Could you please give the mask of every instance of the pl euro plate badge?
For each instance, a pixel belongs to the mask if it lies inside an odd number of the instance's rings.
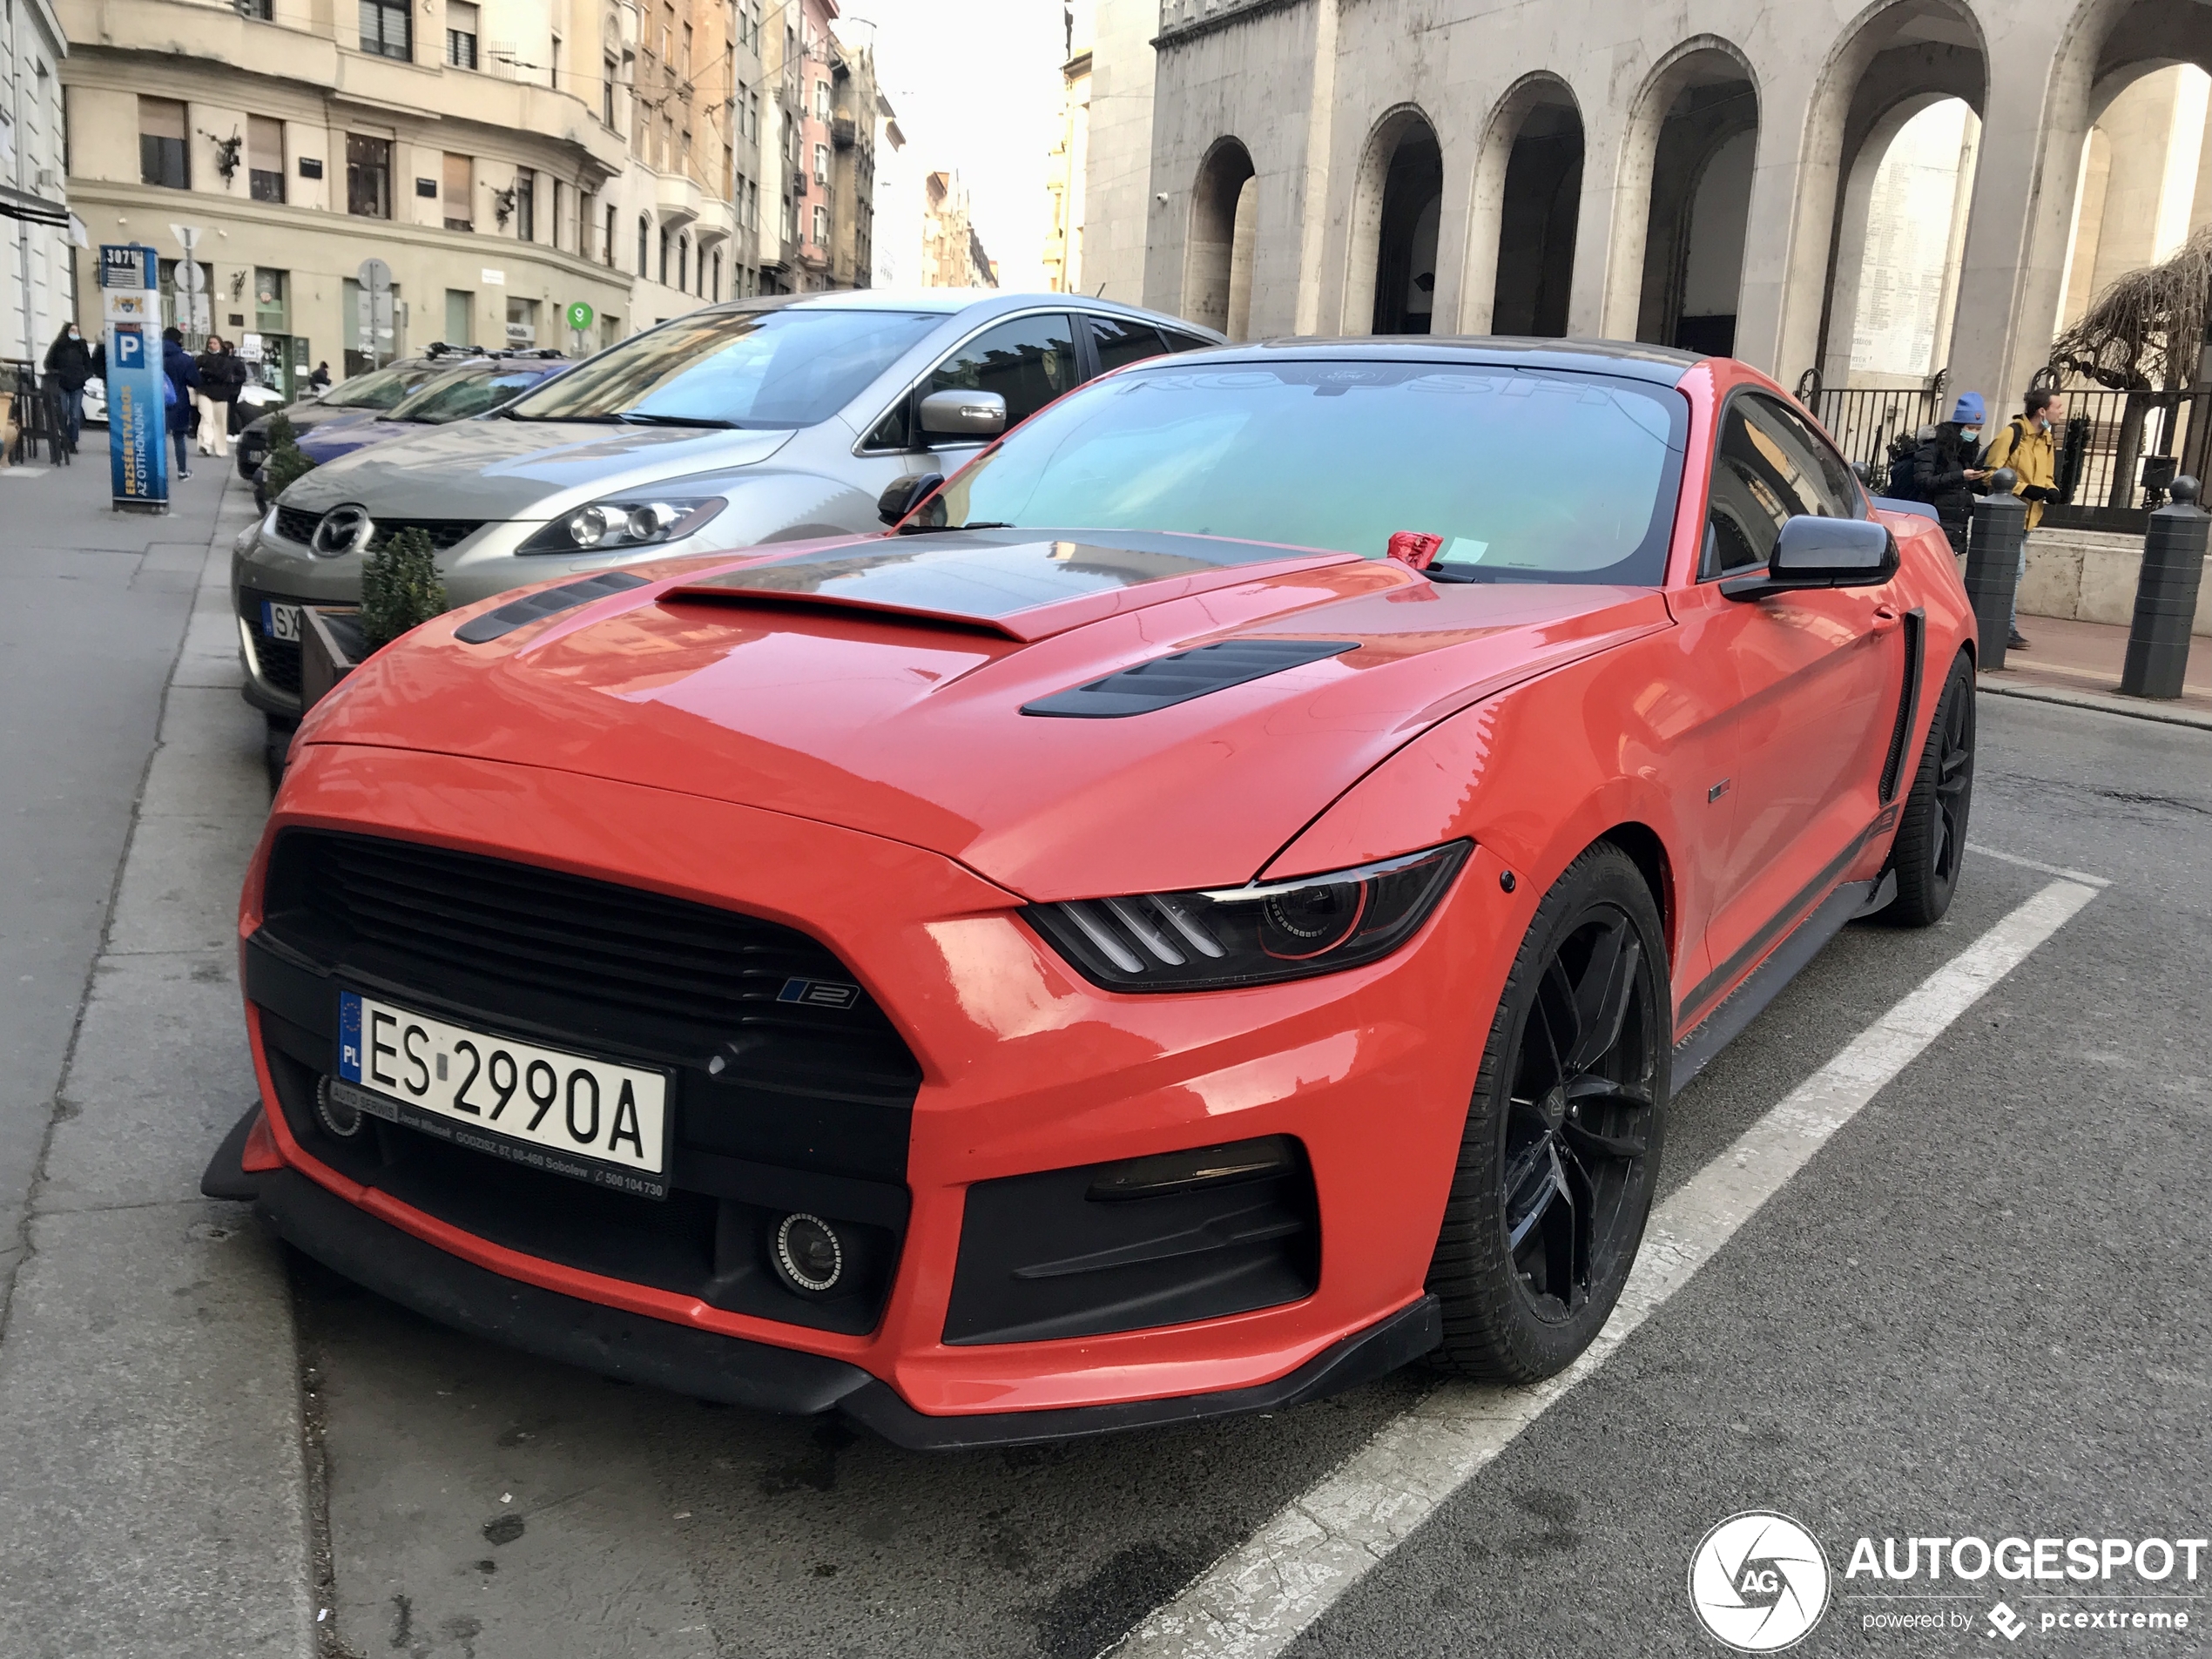
[[[666,1197],[668,1076],[489,1035],[347,991],[340,993],[339,1076],[330,1085],[347,1104],[482,1152],[635,1195]]]

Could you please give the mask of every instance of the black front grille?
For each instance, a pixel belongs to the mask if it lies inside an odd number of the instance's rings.
[[[320,513],[293,508],[284,508],[280,505],[276,514],[276,532],[288,541],[303,545],[309,544],[314,529],[321,516]]]
[[[273,688],[296,695],[301,688],[300,647],[297,639],[280,639],[269,631],[263,603],[303,606],[321,602],[240,588],[238,598],[239,616],[253,632],[254,652],[264,680]]]
[[[299,1069],[272,1069],[289,1123],[317,1157],[454,1224],[545,1258],[699,1295],[714,1305],[832,1329],[871,1329],[890,1283],[905,1225],[905,1158],[920,1069],[896,1029],[830,950],[799,931],[748,915],[552,870],[383,839],[296,830],[280,835],[272,853],[262,927],[247,952],[246,995],[263,1012],[264,1036]],[[668,1200],[609,1193],[394,1124],[342,1144],[317,1127],[312,1103],[317,1077],[334,1070],[338,995],[346,988],[381,996],[485,1032],[671,1070],[672,1156]],[[838,1295],[802,1298],[776,1278],[769,1243],[781,1217],[799,1210],[826,1217],[847,1242],[853,1272]]]

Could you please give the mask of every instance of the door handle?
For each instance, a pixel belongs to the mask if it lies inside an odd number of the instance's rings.
[[[1875,632],[1885,631],[1897,625],[1901,619],[1901,613],[1890,604],[1883,604],[1876,607],[1872,614],[1872,626]]]

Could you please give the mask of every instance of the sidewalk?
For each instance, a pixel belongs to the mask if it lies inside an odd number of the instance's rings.
[[[2027,650],[2008,651],[2003,671],[1979,675],[1979,688],[1986,691],[2099,709],[2137,718],[2212,728],[2212,637],[2193,637],[2182,695],[2179,699],[2153,699],[2123,696],[2119,691],[2128,635],[2127,626],[2024,615],[2020,619],[2021,632],[2033,643]]]

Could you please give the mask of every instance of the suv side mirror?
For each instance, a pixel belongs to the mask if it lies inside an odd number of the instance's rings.
[[[993,436],[1003,431],[1008,422],[1005,399],[997,393],[953,389],[930,393],[920,401],[919,423],[925,433],[963,436]]]
[[[1798,515],[1784,522],[1765,571],[1724,579],[1719,585],[1723,597],[1734,600],[1752,600],[1786,591],[1882,585],[1895,577],[1901,560],[1894,537],[1887,528],[1876,521]]]
[[[934,472],[906,475],[894,481],[880,494],[877,507],[879,520],[887,526],[896,525],[944,482],[944,474]]]

